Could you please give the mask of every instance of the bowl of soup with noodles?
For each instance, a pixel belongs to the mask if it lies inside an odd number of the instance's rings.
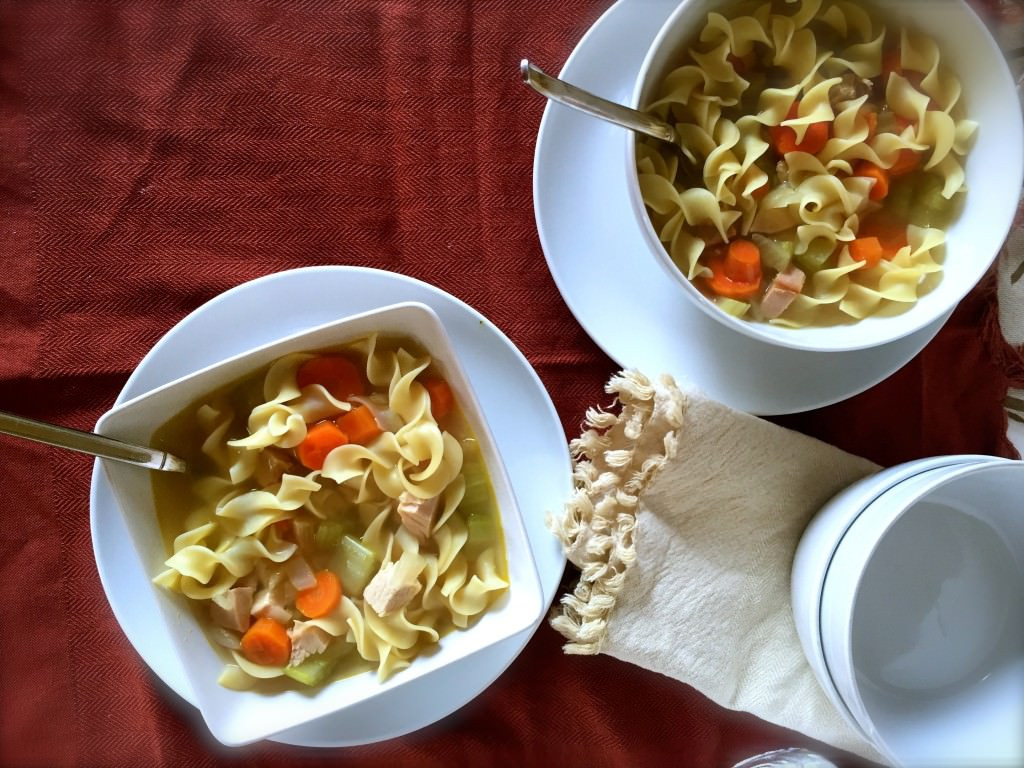
[[[186,473],[155,472],[110,462],[103,465],[141,560],[152,580],[138,589],[155,589],[166,630],[186,670],[202,715],[214,736],[229,746],[250,742],[378,696],[536,625],[545,610],[540,583],[515,497],[481,409],[438,317],[424,304],[403,303],[348,318],[276,341],[207,368],[115,407],[96,424],[99,433],[157,447],[185,459]]]
[[[645,137],[628,136],[626,153],[632,205],[651,252],[623,256],[658,259],[681,296],[732,329],[774,345],[820,351],[852,350],[885,344],[940,321],[985,274],[996,257],[1015,215],[1022,180],[1022,126],[1015,86],[1002,54],[980,18],[961,0],[856,3],[843,0],[766,0],[728,3],[687,0],[673,12],[651,46],[638,77],[632,103],[672,123],[681,139],[678,146]]]

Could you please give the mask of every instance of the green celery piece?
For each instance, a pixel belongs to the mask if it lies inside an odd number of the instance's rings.
[[[350,596],[359,596],[378,569],[377,559],[372,551],[350,535],[344,534],[332,560],[331,568],[338,576],[342,584],[344,593]]]
[[[915,226],[942,226],[949,221],[954,209],[954,200],[943,197],[942,192],[944,184],[942,179],[937,175],[928,173],[924,176],[919,185],[917,196],[910,220]]]
[[[468,514],[466,518],[468,534],[466,549],[471,552],[478,552],[493,544],[498,539],[497,521],[492,513],[481,511],[473,511]]]
[[[715,304],[727,314],[736,317],[741,317],[751,308],[749,303],[736,300],[726,297],[716,297]]]
[[[465,481],[465,491],[460,504],[460,509],[467,513],[472,510],[483,508],[489,508],[492,504],[492,496],[489,478],[485,467],[482,463],[474,462],[470,464],[463,463],[463,473]]]
[[[894,181],[884,202],[884,208],[892,217],[901,220],[909,220],[914,209],[913,202],[917,192],[917,174],[913,174],[907,177]]]
[[[763,265],[777,272],[782,272],[787,269],[793,257],[794,245],[793,240],[776,240],[754,232],[750,237],[758,247]]]
[[[794,253],[793,258],[797,265],[802,270],[807,274],[812,274],[823,268],[831,256],[833,251],[833,245],[824,240],[820,238],[810,241],[807,250],[803,253]]]
[[[317,548],[323,551],[332,551],[339,547],[345,534],[345,528],[342,523],[328,520],[320,523],[314,534],[314,543]]]
[[[325,650],[320,653],[312,655],[296,666],[289,666],[284,669],[284,674],[290,678],[298,682],[311,687],[320,685],[326,681],[340,659],[351,646],[341,639],[335,639]]]

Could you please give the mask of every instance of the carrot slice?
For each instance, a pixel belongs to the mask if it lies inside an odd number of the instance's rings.
[[[877,134],[878,118],[877,112],[873,109],[868,109],[863,111],[864,117],[867,124],[868,132],[866,140],[870,140]]]
[[[778,125],[770,127],[769,132],[771,143],[777,154],[782,155],[795,151],[805,152],[811,154],[816,154],[822,150],[828,141],[831,133],[830,122],[826,121],[820,121],[807,125],[803,139],[798,142],[796,132],[791,126]],[[798,117],[798,108],[795,101],[787,115],[786,120]]]
[[[711,291],[720,296],[741,300],[746,300],[755,296],[760,289],[762,274],[759,249],[753,242],[741,239],[733,241],[723,255],[715,255],[708,259],[707,264],[713,275],[705,280]]]
[[[336,424],[345,434],[350,442],[361,445],[367,445],[383,432],[376,419],[372,410],[367,405],[359,405],[336,419]]]
[[[750,240],[742,239],[736,239],[729,244],[725,259],[724,272],[732,281],[749,283],[760,282],[762,274],[760,252],[758,246]]]
[[[867,267],[874,267],[880,262],[883,256],[883,248],[879,238],[873,237],[863,237],[852,240],[849,244],[849,252],[852,259],[865,262]]]
[[[888,195],[889,187],[889,172],[882,168],[868,161],[860,161],[853,166],[853,175],[875,179],[875,183],[872,187],[869,194],[870,199],[876,201],[884,199]]]
[[[291,651],[291,641],[284,626],[278,622],[268,617],[261,617],[254,622],[244,634],[241,639],[241,652],[252,663],[268,666],[282,667],[287,665],[290,659]]]
[[[916,150],[909,149],[900,150],[894,163],[888,170],[890,177],[897,177],[905,175],[914,171],[918,166],[920,155]]]
[[[320,384],[337,399],[343,400],[353,395],[365,395],[366,387],[363,374],[359,366],[348,358],[338,355],[325,355],[309,359],[300,365],[296,374],[296,382],[300,389],[315,384]]]
[[[327,455],[336,448],[349,443],[348,436],[333,422],[324,420],[309,427],[305,438],[295,450],[299,461],[310,470],[321,470]]]
[[[891,260],[899,250],[908,244],[907,229],[906,223],[880,212],[864,221],[861,225],[858,233],[859,237],[874,237],[878,239],[882,247],[882,259]]]
[[[339,605],[342,594],[342,587],[339,579],[332,571],[324,569],[315,573],[316,585],[298,592],[296,598],[296,608],[306,617],[312,619],[324,617],[332,612]]]
[[[427,390],[431,403],[431,411],[435,420],[439,421],[449,414],[453,408],[455,402],[453,393],[448,383],[442,378],[435,376],[423,377],[421,382]]]

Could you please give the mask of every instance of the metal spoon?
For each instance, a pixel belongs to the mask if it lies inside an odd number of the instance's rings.
[[[581,111],[590,115],[668,143],[683,152],[692,162],[693,158],[688,148],[684,147],[674,126],[656,117],[605,99],[557,78],[548,75],[524,58],[520,64],[523,82],[548,99]]]
[[[55,425],[0,411],[0,433],[6,434],[88,454],[153,469],[177,472],[186,472],[186,464],[182,459],[162,451],[132,444],[97,434]]]

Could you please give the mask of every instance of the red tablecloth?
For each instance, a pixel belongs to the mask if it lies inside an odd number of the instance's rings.
[[[609,0],[520,1],[362,0],[152,2],[0,2],[0,408],[85,429],[111,404],[136,363],[162,334],[192,309],[235,284],[279,270],[317,264],[353,264],[389,269],[434,283],[485,313],[521,348],[549,390],[568,438],[577,435],[587,406],[607,403],[601,387],[615,368],[575,322],[552,282],[535,234],[531,194],[532,154],[543,102],[518,81],[518,62],[525,54],[555,72]],[[335,765],[648,765],[721,766],[768,748],[808,743],[804,737],[717,707],[686,685],[605,657],[563,657],[559,636],[545,624],[507,672],[477,700],[431,727],[389,742],[343,750],[315,750],[266,743],[230,751],[211,740],[195,711],[151,674],[121,633],[104,598],[92,555],[88,520],[89,458],[0,437],[3,513],[0,544],[0,764],[12,766],[193,766],[269,762]],[[939,336],[908,366],[872,390],[839,405],[777,420],[885,464],[932,454],[970,452],[1009,455],[1002,401],[1021,364],[996,333],[992,283],[973,291]]]

